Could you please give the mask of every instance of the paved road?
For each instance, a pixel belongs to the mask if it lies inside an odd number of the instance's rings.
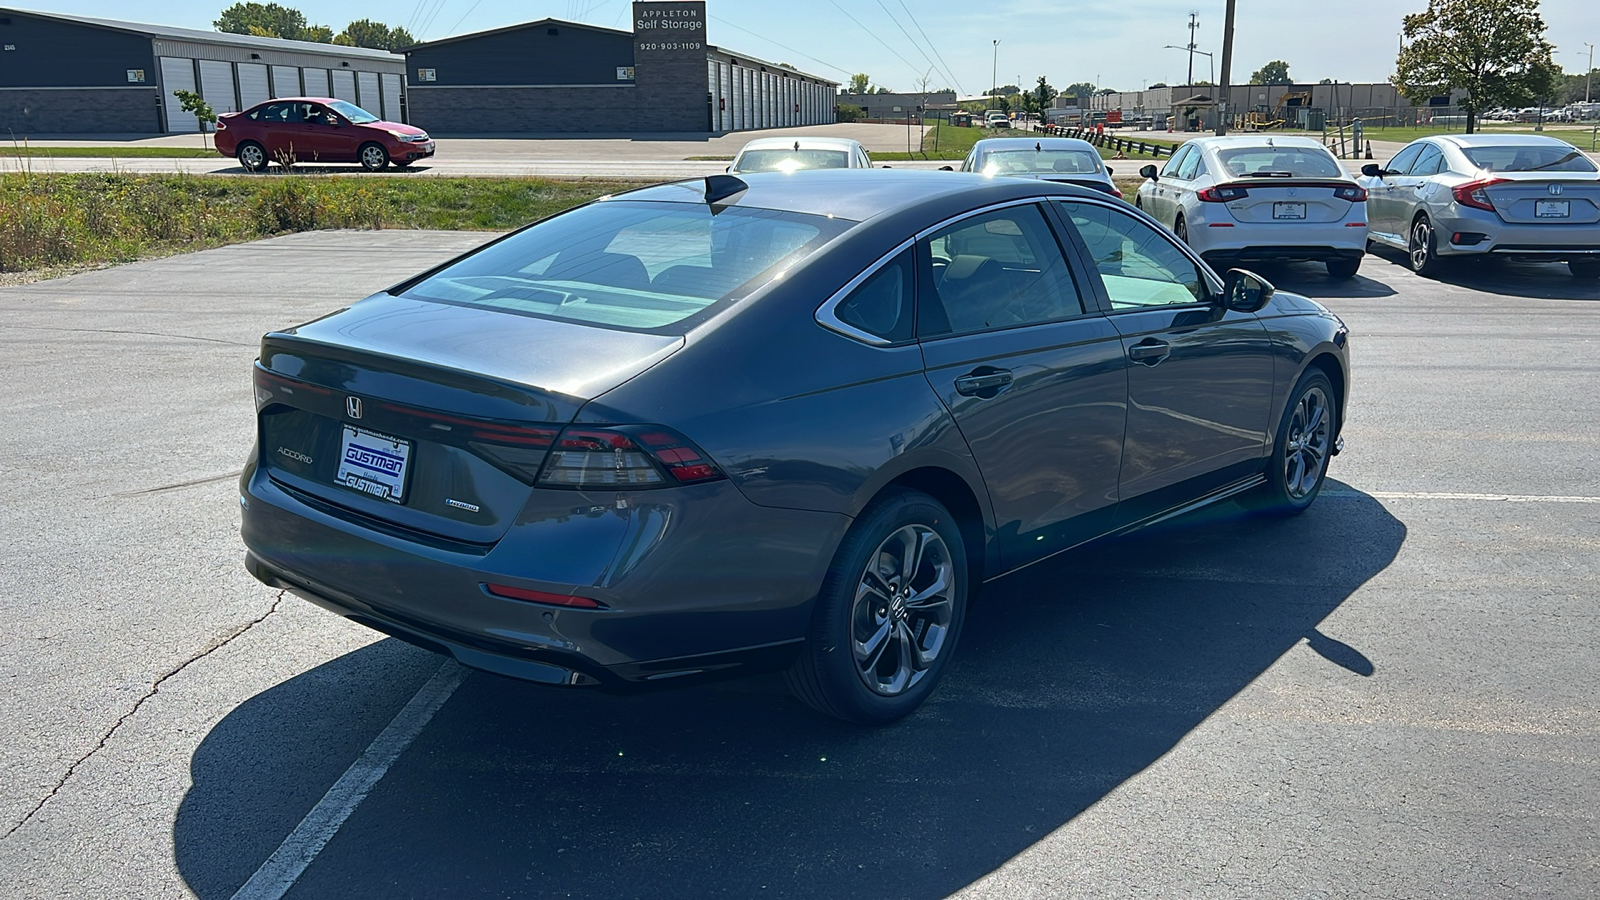
[[[879,732],[845,728],[807,713],[768,678],[633,698],[553,691],[470,673],[300,876],[288,896],[869,897],[1600,897],[1595,851],[1600,792],[1600,543],[1600,285],[1578,285],[1555,267],[1509,265],[1436,283],[1372,256],[1356,283],[1330,284],[1314,266],[1268,270],[1279,285],[1323,298],[1351,323],[1356,383],[1346,451],[1333,466],[1340,483],[1305,516],[1283,524],[1245,519],[1231,506],[1159,532],[1093,547],[1000,582],[973,614],[947,685],[911,720]],[[484,239],[484,235],[393,232],[298,235],[0,290],[0,835],[0,883],[7,898],[233,897],[442,666],[440,660],[253,583],[240,568],[234,479],[253,435],[248,367],[260,332],[326,312]]]

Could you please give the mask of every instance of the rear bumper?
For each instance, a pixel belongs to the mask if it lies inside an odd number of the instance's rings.
[[[1246,262],[1251,261],[1287,261],[1300,260],[1321,261],[1360,260],[1365,254],[1365,247],[1293,246],[1248,246],[1237,248],[1207,250],[1202,255],[1208,262],[1219,261]]]
[[[322,505],[306,504],[251,464],[240,483],[246,568],[257,578],[367,626],[446,655],[475,668],[545,684],[636,686],[703,680],[781,668],[791,661],[809,625],[811,610],[828,563],[850,520],[844,515],[756,507],[728,482],[626,494],[539,490],[501,541],[490,547],[451,544],[369,528]],[[586,609],[537,604],[489,594],[488,583],[593,598],[606,608]]]
[[[1364,255],[1368,233],[1364,209],[1358,207],[1348,218],[1333,222],[1238,222],[1221,204],[1195,204],[1206,209],[1191,210],[1186,223],[1190,245],[1208,258],[1213,256],[1237,260],[1320,260],[1358,259]]]
[[[1466,209],[1456,206],[1457,215],[1440,218],[1436,225],[1436,246],[1440,256],[1488,256],[1558,261],[1600,257],[1600,224],[1507,223],[1492,213]],[[1467,239],[1461,243],[1454,241],[1458,235]]]

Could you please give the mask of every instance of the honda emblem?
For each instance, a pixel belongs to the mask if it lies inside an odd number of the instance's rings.
[[[1551,195],[1560,195],[1563,190],[1562,184],[1553,184],[1548,185],[1548,190]]]
[[[346,410],[349,417],[353,419],[358,419],[362,418],[362,402],[359,397],[351,396],[347,396],[346,401]]]

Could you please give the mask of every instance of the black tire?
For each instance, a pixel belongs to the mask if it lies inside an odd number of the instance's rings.
[[[1347,259],[1329,260],[1325,262],[1326,267],[1329,277],[1340,280],[1347,280],[1354,277],[1360,269],[1361,259]]]
[[[1186,221],[1180,213],[1175,220],[1173,228],[1173,232],[1178,239],[1187,245],[1189,242]]]
[[[264,171],[267,167],[269,161],[264,146],[254,141],[244,141],[236,149],[236,157],[240,164],[247,172],[256,173]]]
[[[896,721],[917,709],[935,689],[956,646],[964,618],[968,593],[967,559],[961,533],[950,513],[934,497],[907,489],[884,494],[869,504],[842,540],[822,585],[805,643],[786,678],[795,696],[823,714],[859,724],[880,725]],[[905,568],[897,555],[914,541],[918,549],[911,579],[887,570]],[[935,604],[907,602],[924,593],[948,599]],[[934,657],[919,670],[915,655],[931,649]],[[861,590],[869,581],[888,590],[872,592]],[[858,663],[858,651],[869,656]],[[904,684],[894,684],[904,671]],[[943,581],[944,591],[932,591]],[[884,672],[893,662],[894,672]]]
[[[1407,236],[1407,251],[1406,260],[1408,267],[1418,275],[1427,277],[1438,275],[1443,265],[1437,254],[1436,234],[1430,221],[1426,214],[1420,214],[1413,221]]]
[[[1325,483],[1328,466],[1339,430],[1339,400],[1327,375],[1321,369],[1311,368],[1302,375],[1292,391],[1275,435],[1274,448],[1265,471],[1267,482],[1249,498],[1249,505],[1262,512],[1283,516],[1298,515],[1311,506]],[[1302,402],[1319,395],[1324,416],[1318,428],[1309,434],[1303,427],[1306,410]],[[1309,465],[1308,453],[1320,453],[1313,478],[1308,471],[1291,466],[1291,453],[1304,467]]]
[[[390,165],[390,158],[386,149],[376,142],[369,142],[358,148],[358,160],[364,169],[371,171],[380,171]]]
[[[1572,277],[1586,280],[1595,279],[1600,279],[1600,260],[1569,260],[1567,264]]]

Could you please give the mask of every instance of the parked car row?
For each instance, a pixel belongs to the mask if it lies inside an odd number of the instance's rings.
[[[1576,278],[1600,278],[1600,170],[1574,146],[1548,136],[1435,135],[1412,142],[1385,165],[1369,164],[1355,178],[1320,144],[1311,138],[1246,136],[1197,138],[1186,143],[1161,169],[1145,165],[1135,203],[1218,266],[1263,259],[1322,260],[1333,278],[1353,278],[1367,249],[1375,243],[1405,251],[1408,265],[1419,274],[1435,274],[1445,259],[1474,257],[1565,262]]]

